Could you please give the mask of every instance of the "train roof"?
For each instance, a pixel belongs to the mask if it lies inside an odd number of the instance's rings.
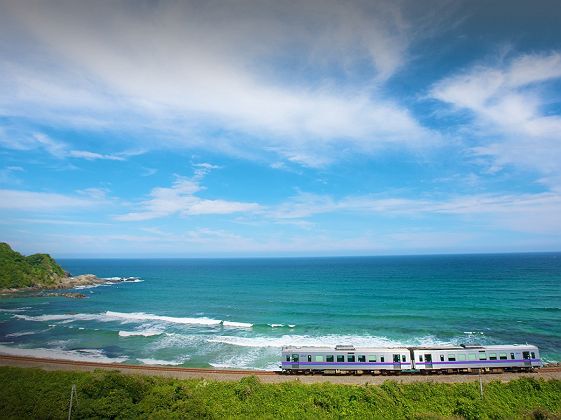
[[[322,351],[329,352],[339,351],[350,352],[354,352],[358,351],[365,352],[381,352],[397,350],[398,351],[408,351],[408,347],[357,347],[350,345],[339,345],[335,346],[286,346],[282,347],[282,351],[305,351],[318,352]]]
[[[410,349],[415,350],[497,350],[495,351],[504,350],[506,351],[511,350],[519,350],[524,348],[533,349],[537,349],[536,345],[526,344],[519,344],[497,345],[478,345],[474,344],[474,345],[447,346],[422,346],[410,347]]]
[[[375,352],[421,350],[436,350],[449,351],[453,350],[468,351],[483,351],[487,350],[492,351],[511,351],[525,349],[537,349],[536,345],[526,344],[492,345],[465,344],[467,345],[451,346],[436,346],[382,347],[362,347],[350,345],[324,346],[283,346],[281,351],[294,351],[303,352],[307,351],[314,352],[332,352],[336,351],[351,352]]]

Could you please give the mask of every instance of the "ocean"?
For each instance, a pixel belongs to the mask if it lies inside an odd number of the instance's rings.
[[[135,281],[75,290],[88,295],[84,300],[59,297],[0,297],[0,353],[79,360],[202,367],[259,369],[274,370],[279,366],[281,345],[325,345],[386,346],[460,344],[536,344],[547,362],[561,361],[561,253],[528,254],[399,256],[320,258],[188,259],[58,259],[64,269],[75,275],[92,273],[100,277],[138,277]]]

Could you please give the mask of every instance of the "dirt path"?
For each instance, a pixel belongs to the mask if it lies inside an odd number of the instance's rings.
[[[356,376],[284,375],[274,372],[239,370],[204,369],[171,367],[163,366],[133,365],[87,362],[52,359],[44,359],[22,356],[0,355],[0,366],[33,367],[49,370],[65,370],[92,371],[96,369],[111,370],[117,370],[126,374],[140,374],[184,379],[191,378],[203,378],[215,380],[236,381],[245,376],[256,375],[264,383],[275,383],[298,380],[303,383],[309,383],[328,382],[340,384],[380,384],[389,379],[404,383],[410,383],[422,381],[427,381],[447,383],[460,382],[468,382],[480,380],[478,374],[423,375],[415,374],[408,374],[381,376],[374,376],[368,375]],[[514,373],[486,374],[482,375],[482,381],[487,382],[494,380],[507,381],[526,376],[536,378],[561,380],[561,367],[549,367],[530,373]]]

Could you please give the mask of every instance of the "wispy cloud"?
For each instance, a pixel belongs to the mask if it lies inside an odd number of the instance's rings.
[[[145,153],[141,150],[135,150],[125,151],[113,154],[105,154],[83,150],[75,150],[66,142],[56,140],[45,134],[41,133],[33,133],[29,135],[25,135],[8,136],[4,134],[0,139],[0,143],[9,149],[20,150],[29,150],[40,149],[59,159],[72,158],[90,160],[107,160],[124,161],[127,157]]]
[[[11,101],[0,106],[4,113],[21,113],[24,109],[36,108],[38,117],[59,118],[99,118],[105,124],[121,126],[142,120],[142,125],[183,131],[191,134],[179,136],[179,143],[204,147],[197,137],[208,130],[220,130],[232,148],[267,149],[295,163],[319,167],[338,158],[343,143],[350,151],[373,152],[393,146],[418,148],[433,144],[438,135],[419,124],[409,111],[381,92],[380,87],[407,61],[409,45],[431,26],[406,8],[389,2],[355,1],[344,5],[330,0],[293,3],[243,1],[229,4],[186,2],[159,2],[130,13],[128,2],[115,2],[110,9],[93,3],[59,2],[56,8],[37,1],[32,8],[15,2],[5,9],[6,15],[20,23],[20,37],[51,59],[38,62],[31,54],[4,65],[5,82],[0,88]],[[302,86],[303,76],[312,70],[315,82]],[[81,152],[80,157],[98,159],[107,157]],[[411,20],[418,21],[413,37]],[[246,133],[243,142],[235,133]],[[287,74],[301,75],[295,79],[287,78]]]
[[[349,196],[338,199],[325,195],[302,193],[275,207],[267,209],[266,215],[274,220],[293,220],[309,218],[319,214],[344,214],[353,213],[374,216],[380,219],[398,217],[403,221],[404,217],[415,218],[431,216],[450,216],[471,219],[478,218],[479,222],[492,226],[498,226],[513,231],[552,234],[561,234],[561,195],[554,192],[529,194],[485,194],[437,198],[415,198],[360,196]]]
[[[106,203],[104,200],[77,196],[65,195],[56,193],[40,192],[16,190],[0,189],[0,209],[7,210],[16,210],[26,212],[34,212],[48,210],[85,208],[96,206]]]
[[[139,203],[140,211],[136,212],[130,212],[126,214],[114,217],[116,220],[125,221],[141,221],[164,217],[172,215],[189,216],[211,214],[228,214],[242,212],[253,212],[259,210],[260,206],[256,203],[246,202],[230,201],[218,199],[213,200],[202,198],[196,195],[203,189],[197,180],[189,179],[178,177],[171,187],[160,187],[152,189],[148,199]]]
[[[561,78],[561,52],[552,52],[544,54],[527,54],[492,65],[479,65],[445,79],[435,84],[431,92],[434,98],[452,105],[457,111],[469,111],[475,118],[472,134],[479,138],[482,143],[471,150],[477,155],[492,158],[491,171],[497,171],[507,165],[511,165],[532,170],[543,176],[542,181],[553,188],[558,188],[561,170],[561,143],[558,138],[561,131],[561,117],[557,114],[546,113],[548,103],[558,99],[550,97],[545,87],[547,83]]]
[[[20,172],[24,172],[24,168],[17,166],[8,166],[0,170],[0,184],[9,184],[13,185],[16,184],[21,184],[21,180],[15,175]]]

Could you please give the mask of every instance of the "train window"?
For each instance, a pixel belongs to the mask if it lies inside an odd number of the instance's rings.
[[[497,354],[495,353],[490,353],[489,356],[489,360],[497,360]]]
[[[479,352],[479,360],[487,360],[487,358],[485,352],[483,351],[484,352]]]
[[[383,355],[381,356],[380,357],[380,362],[383,363],[385,359]]]
[[[458,358],[457,356],[458,361],[465,361],[466,359],[466,355],[464,354],[458,354]]]
[[[502,360],[507,360],[507,354],[505,353],[500,353],[499,355],[499,359]]]
[[[311,355],[307,355],[307,361],[310,362],[312,361],[312,356]]]
[[[295,362],[299,362],[299,355],[297,354],[292,354],[292,361]]]
[[[510,353],[511,359],[515,359],[515,353]]]
[[[359,355],[358,358],[358,362],[366,362],[366,356],[364,355]]]
[[[531,352],[531,358],[533,359],[537,358],[535,356],[535,353],[533,352]]]
[[[315,358],[315,362],[323,362],[323,356],[321,355],[316,355]]]
[[[347,361],[350,362],[355,362],[355,355],[348,355],[347,357]]]
[[[337,355],[337,362],[344,362],[344,355]]]
[[[377,360],[377,356],[375,355],[369,355],[368,360],[370,362],[376,362]]]
[[[440,361],[443,362],[444,360],[444,356],[442,353],[440,356]]]
[[[334,356],[332,355],[327,355],[326,358],[326,362],[334,362]]]
[[[398,354],[394,354],[393,357],[393,362],[395,363],[399,363],[400,359],[400,355]]]
[[[419,355],[419,361],[422,362],[423,362],[423,355]]]
[[[523,359],[529,359],[530,357],[530,352],[526,351],[524,351],[523,354]]]
[[[406,362],[406,355],[402,355],[402,362]]]
[[[448,354],[448,361],[456,361],[456,358],[454,354]]]
[[[468,360],[472,360],[472,361],[476,360],[476,355],[475,353],[472,353],[468,354]]]
[[[289,362],[290,360],[290,355],[286,355],[286,361]]]

